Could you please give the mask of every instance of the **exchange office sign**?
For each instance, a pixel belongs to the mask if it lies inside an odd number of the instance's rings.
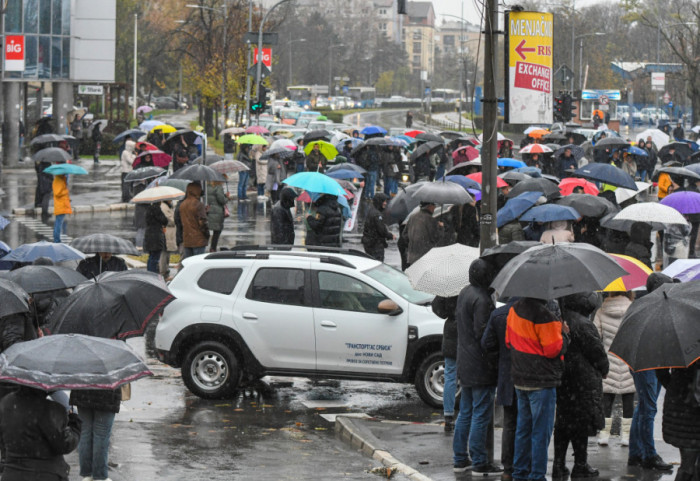
[[[508,11],[505,17],[506,26],[505,71],[507,91],[505,122],[522,124],[553,123],[552,85],[553,75],[553,18],[552,13],[516,11]]]

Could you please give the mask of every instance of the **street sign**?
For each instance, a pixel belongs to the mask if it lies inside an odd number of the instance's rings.
[[[263,51],[262,60],[264,65],[270,69],[271,69],[271,48],[263,48],[262,51]],[[258,49],[257,46],[254,50],[253,63],[257,63],[259,59],[258,53]]]
[[[78,95],[103,95],[104,90],[102,85],[78,85]]]
[[[665,92],[663,96],[663,101],[666,105],[667,104],[670,102],[671,98],[669,93],[667,92]]]
[[[607,105],[609,101],[609,98],[606,96],[608,95],[602,95],[599,97],[599,101],[601,105]]]
[[[506,123],[553,123],[552,91],[553,69],[553,17],[551,13],[518,11],[508,11],[506,15],[506,40],[505,65],[507,92],[505,119]]]
[[[651,72],[651,87],[652,91],[665,91],[665,72]]]
[[[271,72],[263,63],[261,70],[261,79],[264,79],[268,77],[271,73]],[[255,63],[248,71],[248,75],[254,78],[258,77],[257,76],[257,63]]]
[[[574,73],[567,65],[562,65],[558,71],[558,75],[557,75],[559,80],[562,84],[566,84],[570,82],[573,77]]]
[[[431,95],[431,89],[430,87],[426,87],[424,91],[424,96],[427,97]]]
[[[24,36],[20,35],[9,35],[5,37],[5,71],[24,71],[25,67],[25,59]]]
[[[269,33],[263,33],[263,45],[267,45],[274,46],[278,44],[278,33],[271,32]],[[253,45],[258,45],[258,32],[248,32],[244,34],[243,40],[246,44]]]

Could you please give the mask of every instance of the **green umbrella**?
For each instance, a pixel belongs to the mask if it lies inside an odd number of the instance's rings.
[[[328,142],[318,140],[309,143],[305,147],[304,151],[308,156],[313,149],[318,143],[321,154],[328,160],[334,159],[338,155],[338,151],[334,145]]]
[[[237,141],[238,144],[264,145],[268,145],[268,142],[262,137],[258,135],[254,134],[248,134],[240,137]]]

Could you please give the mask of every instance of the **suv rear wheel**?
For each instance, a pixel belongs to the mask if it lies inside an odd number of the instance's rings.
[[[232,396],[238,386],[241,375],[237,358],[229,347],[219,342],[211,341],[204,341],[193,346],[185,356],[181,369],[184,383],[191,392],[204,399],[220,399]]]
[[[443,404],[444,378],[444,358],[441,352],[434,352],[426,357],[421,363],[416,373],[415,380],[415,386],[421,399],[427,404],[434,408],[442,408]]]

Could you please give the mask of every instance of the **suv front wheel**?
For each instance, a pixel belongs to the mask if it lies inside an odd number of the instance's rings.
[[[415,386],[420,397],[424,402],[434,408],[443,408],[444,376],[444,358],[441,352],[434,352],[426,357],[421,363],[416,373],[415,380]]]
[[[194,345],[185,356],[181,369],[184,383],[191,392],[204,399],[220,399],[230,397],[234,394],[241,378],[238,360],[235,355],[229,347],[219,342],[211,341],[205,341]]]

